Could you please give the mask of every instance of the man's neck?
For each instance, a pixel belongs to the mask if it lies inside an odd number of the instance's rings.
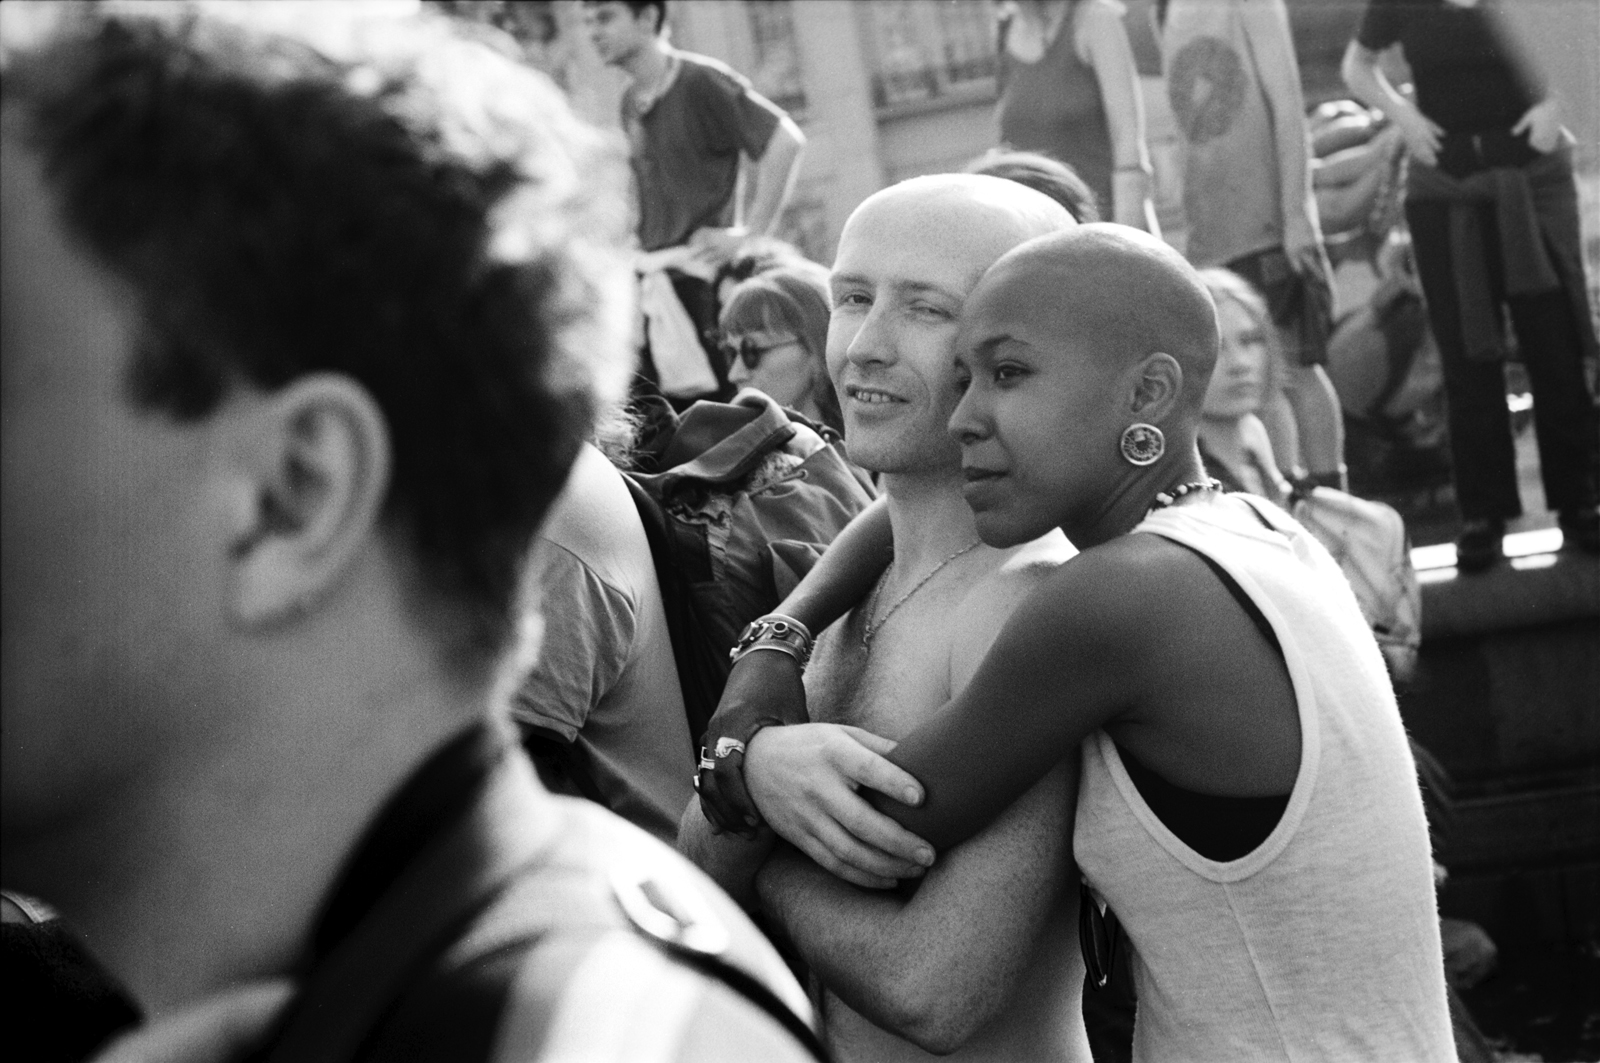
[[[671,71],[671,48],[658,37],[648,45],[637,50],[620,65],[631,80],[630,90],[639,98],[648,99],[659,93],[662,83]]]
[[[32,848],[6,854],[28,868],[28,884],[61,911],[152,1017],[239,980],[285,974],[303,955],[315,919],[351,851],[379,808],[432,751],[483,711],[483,700],[419,666],[393,660],[387,683],[352,696],[331,694],[340,685],[297,683],[248,727],[161,766]]]
[[[962,494],[959,468],[940,473],[884,474],[882,485],[889,509],[897,568],[904,573],[922,573],[978,539],[974,517]]]

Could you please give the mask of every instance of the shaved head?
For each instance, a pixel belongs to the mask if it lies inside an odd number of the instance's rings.
[[[970,294],[986,272],[1002,255],[1028,240],[1075,225],[1067,210],[1041,193],[1009,181],[987,176],[952,174],[914,178],[884,189],[865,200],[851,215],[842,231],[830,283],[832,302],[827,349],[828,370],[840,399],[849,454],[861,466],[881,473],[948,475],[958,466],[960,453],[945,429],[956,399],[954,342]]]
[[[1011,181],[985,175],[963,174],[935,174],[907,179],[873,194],[860,204],[847,221],[841,235],[841,243],[866,220],[885,216],[922,222],[930,236],[940,233],[965,244],[996,243],[995,257],[1021,241],[1065,229],[1077,224],[1063,206],[1041,193]]]
[[[1185,412],[1199,413],[1218,352],[1219,334],[1215,306],[1199,274],[1181,255],[1158,238],[1126,226],[1098,222],[1032,239],[1001,258],[984,278],[985,289],[1006,288],[1007,303],[1033,319],[1034,324],[1063,337],[1073,337],[1085,354],[1124,367],[1159,351],[1172,356],[1183,370],[1183,404]]]
[[[961,446],[966,499],[974,512],[980,537],[992,545],[1014,545],[1058,526],[1080,547],[1105,540],[1107,528],[1130,528],[1158,490],[1199,473],[1195,438],[1219,343],[1216,310],[1197,272],[1158,238],[1121,225],[1092,224],[1033,238],[1000,257],[972,292],[956,347],[963,392],[948,427]],[[1133,464],[1123,456],[1120,441],[1130,424],[1156,425],[1164,437],[1164,449],[1151,463]]]

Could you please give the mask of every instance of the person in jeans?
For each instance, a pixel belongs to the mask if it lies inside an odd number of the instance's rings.
[[[1411,157],[1405,210],[1432,328],[1443,362],[1457,500],[1464,523],[1457,544],[1458,567],[1466,573],[1487,569],[1501,557],[1506,522],[1522,513],[1505,388],[1504,363],[1509,347],[1502,322],[1508,315],[1534,396],[1536,433],[1546,504],[1557,512],[1566,543],[1588,552],[1600,552],[1596,403],[1584,376],[1583,360],[1596,358],[1596,337],[1585,288],[1569,133],[1562,128],[1558,102],[1488,2],[1473,0],[1370,0],[1343,62],[1344,79],[1357,98],[1389,115],[1401,132]],[[1389,51],[1401,53],[1414,73],[1415,102],[1395,89],[1378,65]]]

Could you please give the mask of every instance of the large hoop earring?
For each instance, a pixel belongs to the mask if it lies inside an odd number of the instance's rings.
[[[1122,457],[1130,464],[1141,467],[1153,464],[1163,456],[1165,449],[1164,435],[1158,427],[1144,423],[1135,423],[1126,428],[1120,437],[1120,449]]]

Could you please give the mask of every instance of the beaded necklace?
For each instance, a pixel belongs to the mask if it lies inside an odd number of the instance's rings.
[[[1204,480],[1185,483],[1173,488],[1169,491],[1162,491],[1157,493],[1154,501],[1147,511],[1146,517],[1158,510],[1166,508],[1190,493],[1222,489],[1224,485],[1216,478],[1208,478]]]

